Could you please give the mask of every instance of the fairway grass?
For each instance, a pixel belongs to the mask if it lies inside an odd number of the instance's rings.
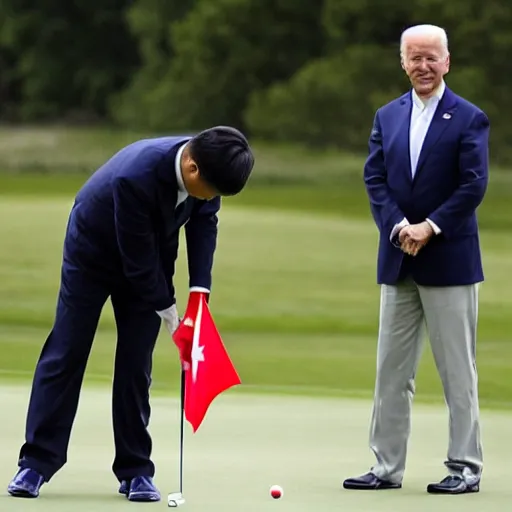
[[[218,250],[215,261],[211,309],[222,336],[244,384],[236,393],[244,391],[320,395],[371,397],[373,390],[379,292],[375,280],[377,231],[369,221],[309,213],[232,207],[227,200],[220,216]],[[6,195],[0,201],[0,349],[0,379],[22,382],[30,379],[41,348],[52,324],[59,281],[62,241],[72,196],[43,197]],[[512,345],[510,341],[512,322],[512,239],[499,232],[483,230],[482,241],[487,280],[481,290],[478,358],[480,393],[483,407],[512,407]],[[87,371],[88,382],[108,385],[111,380],[115,334],[111,307],[106,305]],[[154,393],[174,392],[178,381],[177,350],[163,330],[154,357]],[[420,367],[417,385],[417,401],[442,401],[442,392],[428,345]],[[177,269],[178,304],[181,312],[186,305],[188,276],[183,243]]]
[[[433,510],[456,512],[509,511],[512,495],[507,468],[512,455],[509,437],[512,415],[487,411],[482,414],[485,466],[480,494],[460,496],[432,496],[425,493],[426,485],[445,476],[444,462],[447,448],[447,414],[443,407],[415,405],[404,487],[400,490],[373,492],[346,491],[341,488],[342,479],[367,471],[374,460],[368,449],[368,424],[371,406],[369,402],[326,398],[238,396],[228,391],[214,401],[200,430],[194,436],[187,424],[185,437],[184,480],[185,511],[194,512],[268,512],[344,511],[351,512],[429,512]],[[100,512],[139,509],[164,510],[166,494],[178,491],[179,401],[175,398],[153,398],[150,428],[153,439],[153,459],[157,468],[155,479],[165,500],[157,504],[133,505],[117,493],[117,483],[111,471],[113,447],[109,394],[102,390],[84,388],[71,440],[67,464],[48,485],[44,485],[37,500],[13,499],[4,490],[15,471],[19,449],[23,439],[26,406],[29,394],[28,386],[13,386],[0,387],[0,409],[9,412],[9,420],[0,424],[0,451],[2,458],[0,469],[0,511],[5,512]],[[280,501],[273,501],[267,492],[272,484],[283,485],[284,495]]]

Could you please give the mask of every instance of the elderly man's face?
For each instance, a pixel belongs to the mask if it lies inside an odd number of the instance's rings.
[[[450,59],[448,54],[439,40],[431,37],[419,36],[412,36],[404,41],[405,45],[402,66],[409,78],[414,89],[419,96],[427,98],[431,96],[435,90],[440,84],[445,74],[449,72]]]

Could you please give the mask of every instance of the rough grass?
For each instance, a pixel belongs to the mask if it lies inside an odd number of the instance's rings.
[[[214,291],[211,306],[221,334],[248,390],[298,393],[370,396],[373,389],[379,294],[375,281],[376,232],[372,224],[366,221],[309,213],[227,206],[221,215],[219,245],[214,273]],[[64,197],[4,196],[0,202],[0,280],[2,287],[0,298],[0,373],[5,377],[26,379],[30,377],[39,351],[52,324],[58,283],[63,231],[71,199]],[[481,292],[479,347],[480,388],[483,406],[512,404],[512,347],[509,342],[512,320],[512,262],[509,256],[512,249],[512,240],[499,233],[484,231],[482,237],[488,278]],[[111,379],[115,334],[111,308],[106,306],[88,369],[92,380],[107,382]],[[173,389],[178,381],[176,351],[163,331],[155,356],[154,389]],[[441,387],[428,349],[418,379],[418,400],[442,400]],[[187,290],[186,258],[182,252],[177,268],[178,301],[184,307]]]

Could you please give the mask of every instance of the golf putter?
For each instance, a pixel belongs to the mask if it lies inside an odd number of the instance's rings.
[[[181,492],[176,492],[178,493],[174,493],[168,494],[168,507],[174,508],[184,504],[185,500]]]

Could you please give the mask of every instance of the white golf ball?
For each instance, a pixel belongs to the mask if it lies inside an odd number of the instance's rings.
[[[270,489],[270,494],[273,499],[278,499],[282,497],[283,495],[283,489],[281,486],[277,485],[272,485]]]

